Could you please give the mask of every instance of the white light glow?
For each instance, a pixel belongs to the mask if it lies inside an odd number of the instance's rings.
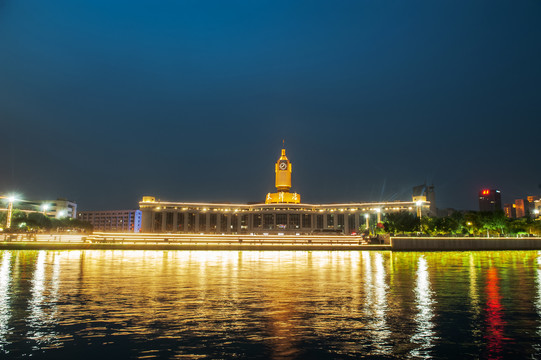
[[[414,349],[410,354],[414,357],[419,358],[431,358],[430,350],[433,346],[433,342],[436,338],[434,329],[435,325],[433,321],[434,316],[434,306],[435,302],[431,288],[427,262],[423,254],[418,259],[417,278],[415,290],[415,297],[416,307],[418,311],[414,318],[416,325],[416,330],[411,339],[411,343],[418,344],[418,348]]]

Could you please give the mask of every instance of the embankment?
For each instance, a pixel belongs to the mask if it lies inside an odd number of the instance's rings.
[[[535,238],[531,237],[523,238],[494,238],[462,237],[393,237],[391,240],[391,249],[394,251],[452,251],[475,250],[541,250],[541,238]]]

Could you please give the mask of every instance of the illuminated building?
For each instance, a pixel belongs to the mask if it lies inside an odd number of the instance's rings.
[[[484,189],[479,191],[479,207],[480,211],[485,212],[489,212],[500,211],[502,210],[501,199],[501,194],[500,190],[494,189]]]
[[[25,211],[37,212],[41,212],[49,217],[60,218],[76,218],[77,214],[77,204],[74,202],[63,198],[59,198],[55,200],[34,201],[36,200],[24,200],[19,202],[17,209]]]
[[[529,195],[531,196],[527,196],[527,199],[529,203],[533,203],[541,199],[541,197],[539,196],[535,196]]]
[[[275,165],[275,185],[277,189],[277,193],[268,193],[265,202],[267,204],[285,203],[300,204],[300,195],[296,193],[290,193],[291,185],[291,181],[292,165],[286,156],[285,149],[282,149],[281,155]]]
[[[514,204],[505,204],[504,207],[504,212],[507,218],[516,218],[516,205]]]
[[[381,216],[386,213],[405,210],[414,213],[418,211],[428,212],[430,201],[422,201],[418,203],[411,201],[373,202],[333,204],[313,204],[301,203],[299,194],[290,192],[291,182],[292,166],[285,153],[285,149],[282,149],[281,155],[275,165],[275,183],[277,192],[267,194],[264,203],[250,204],[222,204],[202,202],[196,203],[161,201],[152,196],[144,196],[139,205],[142,212],[141,232],[182,233],[248,234],[316,234],[321,233],[354,234],[366,231],[381,221]]]
[[[129,232],[139,233],[141,228],[142,212],[139,210],[107,210],[105,211],[82,211],[77,214],[77,218],[83,221],[89,222],[93,227],[94,231]]]
[[[515,199],[514,207],[516,208],[516,217],[519,218],[528,216],[532,216],[536,217],[537,213],[539,212],[539,208],[540,200],[539,196],[527,196],[527,198]]]
[[[76,218],[77,210],[77,205],[75,202],[64,199],[58,199],[51,201],[46,201],[43,203],[49,204],[49,209],[48,207],[47,215],[57,218],[69,217],[70,218]]]
[[[527,216],[529,213],[529,207],[530,209],[529,203],[527,199],[515,199],[515,203],[516,215],[517,218],[521,218]]]
[[[412,196],[413,202],[419,202],[417,201],[426,202],[430,203],[429,210],[429,215],[433,216],[437,215],[434,186],[433,185],[427,186],[425,182],[425,184],[413,187]]]

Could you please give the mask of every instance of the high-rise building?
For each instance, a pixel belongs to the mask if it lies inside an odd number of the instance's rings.
[[[519,218],[523,217],[528,216],[531,214],[530,207],[530,202],[526,199],[515,199],[516,217]]]
[[[505,204],[504,207],[504,212],[507,218],[516,218],[516,205],[514,204]]]
[[[88,222],[93,226],[94,231],[130,232],[140,232],[142,219],[142,212],[139,210],[108,210],[104,211],[83,211],[78,213],[78,219]]]
[[[527,196],[527,199],[529,203],[534,203],[536,201],[541,199],[541,197],[539,196],[535,196],[529,195],[531,196]]]
[[[541,199],[537,199],[533,201],[532,213],[534,218],[539,218],[541,214]]]
[[[500,190],[494,189],[484,189],[479,191],[479,210],[483,212],[489,212],[500,211],[502,210],[501,199],[501,194]]]

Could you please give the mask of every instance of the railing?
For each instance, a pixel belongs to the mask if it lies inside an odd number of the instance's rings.
[[[86,241],[87,235],[55,234],[34,234],[27,233],[23,234],[3,234],[3,242],[48,242],[71,243],[83,243]]]
[[[38,243],[43,244],[47,243],[54,244],[70,243],[134,245],[156,245],[161,246],[176,245],[209,246],[213,245],[220,246],[230,245],[235,246],[287,246],[349,246],[368,245],[367,241],[361,236],[327,235],[242,235],[176,234],[128,233],[100,233],[88,235],[84,234],[73,235],[69,234],[3,234],[3,242]]]
[[[308,236],[297,236],[285,235],[281,236],[271,235],[210,235],[188,234],[130,234],[100,233],[95,233],[87,237],[86,241],[91,243],[110,244],[127,244],[182,245],[290,245],[334,245],[338,246],[343,245],[366,245],[367,243],[361,236],[322,236],[318,235]]]

